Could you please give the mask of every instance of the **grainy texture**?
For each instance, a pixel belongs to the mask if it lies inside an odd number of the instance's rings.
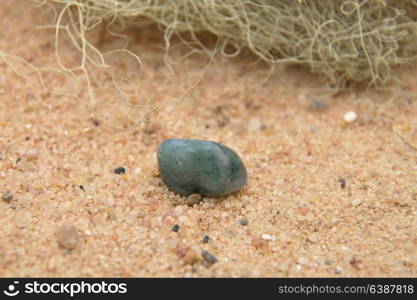
[[[269,70],[249,57],[229,61],[219,58],[208,69],[200,85],[179,102],[178,98],[192,84],[204,65],[199,57],[190,57],[174,67],[176,76],[169,73],[158,50],[164,46],[159,37],[149,38],[150,34],[143,30],[131,47],[135,51],[140,50],[144,65],[140,71],[142,96],[164,104],[158,113],[150,114],[149,121],[138,123],[150,111],[146,105],[133,106],[140,99],[133,97],[121,105],[120,95],[111,91],[111,79],[98,71],[93,85],[99,87],[96,104],[89,102],[85,79],[74,82],[79,99],[47,93],[33,75],[25,80],[0,58],[0,191],[10,190],[14,197],[12,204],[0,200],[0,276],[109,276],[172,276],[189,277],[212,276],[220,277],[257,276],[417,276],[417,218],[416,214],[417,130],[416,70],[404,70],[400,76],[407,93],[399,93],[389,102],[389,93],[351,91],[335,94],[323,87],[323,82],[302,70],[285,68],[262,87],[259,83]],[[240,193],[219,201],[207,198],[191,207],[165,188],[158,176],[155,153],[160,141],[177,136],[212,140],[225,143],[244,156],[250,180]],[[22,57],[37,66],[54,65],[53,31],[43,28],[34,28],[43,14],[14,0],[1,0],[0,5],[0,48],[5,52]],[[72,224],[79,234],[79,244],[70,254],[56,244],[56,232],[63,224]],[[71,82],[67,77],[45,72],[45,81],[50,87],[71,89]],[[137,70],[126,57],[112,60],[116,73],[124,75]],[[73,64],[79,58],[63,39],[61,52],[66,64]],[[342,118],[347,111],[355,111],[359,117],[354,123],[346,124]],[[216,256],[217,263],[208,266],[201,254],[204,250]],[[311,110],[311,104],[316,98],[327,105],[322,110]],[[117,37],[105,36],[106,47],[118,42]],[[130,82],[119,82],[126,92],[136,87]],[[112,171],[122,165],[127,173],[118,175]],[[245,227],[239,223],[243,217],[250,221]],[[177,233],[171,230],[175,223],[181,226]],[[205,234],[210,237],[208,243],[201,243]],[[343,189],[339,179],[344,178]]]

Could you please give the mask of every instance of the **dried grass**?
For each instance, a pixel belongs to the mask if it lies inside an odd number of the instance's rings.
[[[173,37],[178,36],[193,51],[212,53],[214,51],[228,57],[238,56],[242,49],[248,49],[272,67],[282,63],[292,63],[308,66],[312,71],[326,76],[331,82],[340,87],[350,82],[364,82],[374,86],[386,85],[393,77],[392,67],[408,63],[414,59],[417,51],[417,5],[414,1],[374,0],[328,0],[324,1],[268,0],[245,1],[241,0],[208,0],[204,1],[186,0],[165,1],[161,0],[43,0],[37,4],[53,4],[58,7],[57,36],[61,29],[65,29],[79,50],[84,53],[81,68],[88,62],[105,67],[103,56],[86,38],[86,34],[105,21],[111,24],[117,22],[127,27],[133,25],[140,26],[151,23],[158,24],[163,31],[167,51]],[[209,48],[199,37],[198,32],[210,32],[218,38],[215,49]]]

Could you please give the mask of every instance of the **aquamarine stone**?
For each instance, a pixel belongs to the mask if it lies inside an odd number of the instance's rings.
[[[178,194],[186,196],[193,194],[198,194],[208,197],[217,197],[224,196],[237,191],[247,182],[247,173],[244,165],[236,152],[229,148],[221,144],[210,141],[186,139],[169,139],[161,143],[158,150],[157,157],[160,176],[167,187],[172,191]]]

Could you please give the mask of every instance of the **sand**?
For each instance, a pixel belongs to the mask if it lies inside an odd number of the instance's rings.
[[[280,68],[263,84],[269,69],[247,54],[235,59],[216,58],[198,81],[208,57],[192,55],[175,64],[172,73],[163,60],[163,37],[151,29],[135,30],[128,49],[140,54],[143,64],[142,68],[128,55],[109,55],[108,60],[123,92],[133,94],[139,86],[139,94],[135,96],[123,95],[115,89],[110,77],[103,71],[92,69],[95,100],[91,99],[85,77],[78,71],[79,79],[55,72],[42,72],[45,84],[54,91],[47,91],[34,74],[22,76],[29,68],[10,58],[0,57],[0,194],[9,192],[0,203],[0,276],[43,277],[254,277],[321,276],[332,277],[417,276],[417,77],[415,65],[398,72],[402,85],[388,90],[369,90],[351,89],[341,92],[330,89],[325,81],[303,69],[288,66]],[[248,170],[249,182],[239,193],[220,199],[204,198],[202,202],[191,207],[184,203],[186,199],[169,192],[158,176],[155,151],[164,139],[173,137],[207,139],[223,143],[239,153]],[[51,12],[30,7],[29,1],[2,0],[0,4],[0,51],[23,58],[36,67],[56,67],[53,29],[34,25],[45,24]],[[80,59],[79,53],[62,38],[60,52],[65,66],[74,66]],[[77,232],[76,245],[73,250],[63,247],[61,230],[72,227]],[[105,35],[101,50],[114,49],[124,43],[120,38]],[[357,113],[357,120],[348,124],[343,117],[349,110]],[[186,50],[179,46],[171,51],[176,58]],[[121,166],[126,169],[126,174],[115,174],[113,170]],[[66,91],[68,95],[52,93],[58,89]],[[207,250],[217,261],[207,259]]]

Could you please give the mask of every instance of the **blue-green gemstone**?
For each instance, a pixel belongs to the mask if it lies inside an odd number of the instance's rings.
[[[167,139],[159,147],[157,155],[159,171],[162,180],[172,192],[182,195],[198,194],[208,197],[220,197],[237,191],[246,183],[247,175],[245,167],[236,152],[229,148],[216,142],[199,140],[185,139]]]

